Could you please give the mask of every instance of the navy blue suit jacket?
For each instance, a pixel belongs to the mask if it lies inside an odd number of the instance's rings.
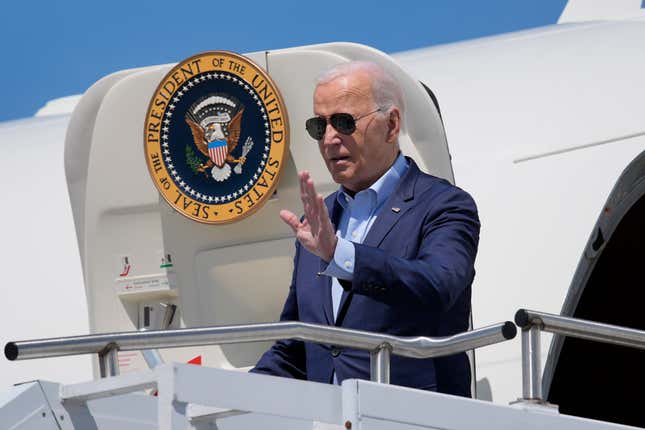
[[[330,277],[317,275],[325,266],[324,262],[297,243],[292,281],[280,320],[308,322],[403,336],[447,336],[467,330],[470,311],[471,285],[474,275],[473,266],[478,245],[479,225],[476,204],[467,193],[443,180],[421,172],[413,161],[409,159],[410,165],[394,192],[385,203],[362,244],[355,244],[355,268],[352,282],[343,282],[344,291],[339,307],[337,319],[333,320]],[[348,378],[370,379],[369,352],[293,340],[277,342],[263,355],[252,372],[330,383],[334,369],[339,382]],[[414,359],[393,355],[391,359],[391,384],[470,396],[470,369],[466,353],[432,359]],[[337,226],[342,210],[333,193],[325,199],[333,223]]]

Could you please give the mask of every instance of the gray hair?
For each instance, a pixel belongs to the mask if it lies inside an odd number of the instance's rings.
[[[351,61],[336,65],[325,71],[319,75],[316,81],[316,85],[326,84],[338,78],[360,71],[367,72],[371,78],[371,86],[372,94],[376,104],[379,108],[386,109],[395,106],[399,108],[402,118],[405,109],[403,93],[400,86],[394,77],[378,64],[366,61]]]

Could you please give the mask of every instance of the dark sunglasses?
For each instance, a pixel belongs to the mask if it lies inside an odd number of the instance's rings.
[[[328,121],[334,129],[343,134],[350,135],[356,130],[356,122],[359,120],[372,114],[384,110],[381,108],[378,109],[357,117],[353,117],[350,113],[335,113],[329,116],[329,119],[319,116],[310,118],[305,122],[306,130],[313,139],[320,140],[324,137]]]

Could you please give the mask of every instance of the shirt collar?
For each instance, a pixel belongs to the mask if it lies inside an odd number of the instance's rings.
[[[408,167],[408,162],[400,152],[392,166],[373,184],[367,189],[360,192],[359,193],[367,192],[376,196],[376,202],[375,207],[380,207],[392,193],[402,177],[405,173]],[[354,199],[346,193],[343,187],[341,186],[336,198],[343,209],[346,209]]]

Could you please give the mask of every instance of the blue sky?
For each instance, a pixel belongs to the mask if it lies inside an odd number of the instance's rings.
[[[555,23],[567,0],[404,0],[392,2],[334,0],[316,2],[294,1],[225,1],[219,0],[192,2],[180,1],[118,0],[101,2],[83,1],[44,0],[33,2],[10,1],[3,5],[0,33],[1,66],[0,75],[4,102],[0,104],[0,121],[30,116],[49,99],[83,92],[102,76],[121,69],[174,62],[202,51],[221,49],[244,52],[334,41],[349,41],[367,44],[388,53],[547,25]]]

